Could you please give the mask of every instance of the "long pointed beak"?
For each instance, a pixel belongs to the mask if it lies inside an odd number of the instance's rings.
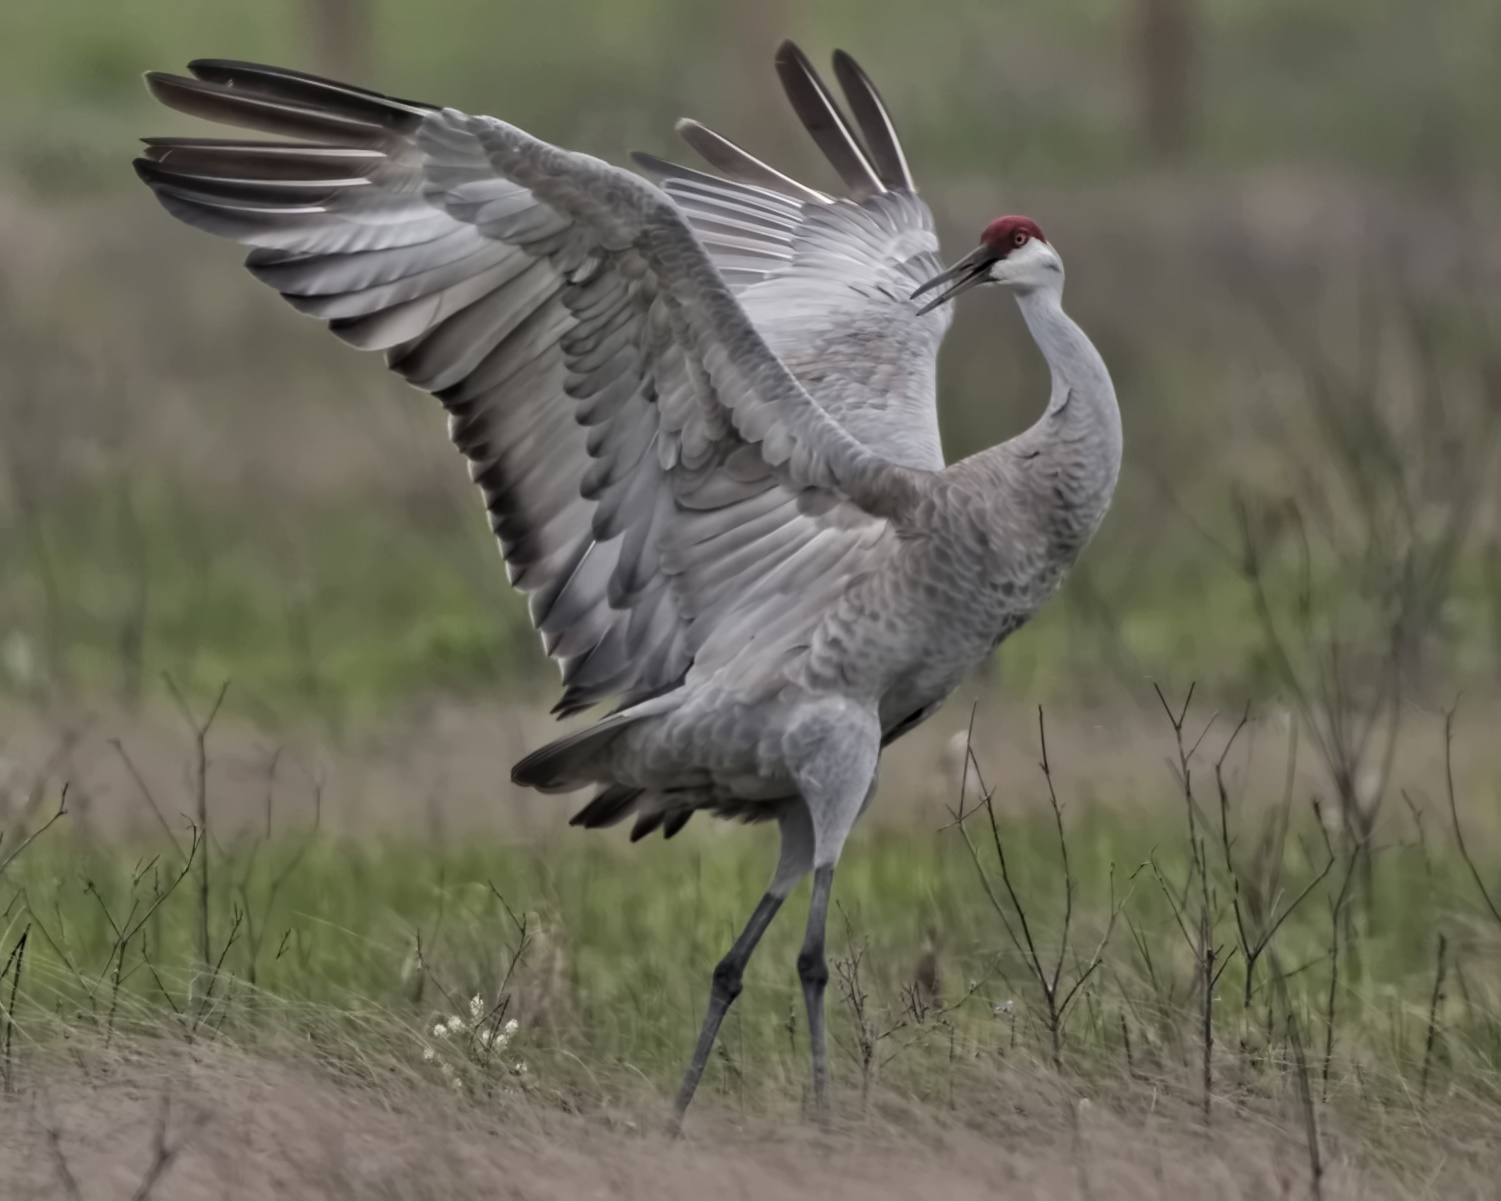
[[[989,267],[996,259],[996,253],[987,246],[981,245],[954,265],[929,280],[911,294],[911,299],[915,299],[928,291],[946,284],[950,285],[920,309],[917,315],[923,315],[948,301],[986,281]]]

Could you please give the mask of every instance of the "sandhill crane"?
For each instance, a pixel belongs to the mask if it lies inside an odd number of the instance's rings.
[[[211,59],[190,63],[191,78],[149,74],[151,93],[172,108],[291,141],[152,138],[136,169],[170,213],[188,223],[250,245],[249,270],[356,347],[385,350],[389,367],[441,399],[499,540],[511,582],[529,596],[531,618],[563,674],[562,715],[614,698],[616,710],[522,759],[513,780],[548,793],[598,788],[572,822],[598,828],[634,816],[633,840],[659,828],[671,838],[696,811],[780,825],[781,852],[768,890],[714,974],[708,1007],[674,1107],[680,1122],[754,948],[793,886],[812,871],[811,907],[797,967],[807,1010],[816,1112],[828,1114],[824,933],[835,862],[873,792],[881,749],[931,715],[970,670],[1041,607],[1105,516],[1119,472],[1122,427],[1104,361],[1061,307],[1062,261],[1033,220],[1011,215],[988,224],[976,249],[947,271],[885,106],[861,69],[841,51],[833,63],[859,134],[800,50],[784,42],[775,63],[791,104],[845,184],[842,198],[800,184],[691,120],[678,129],[719,175],[635,156],[662,184],[545,143],[508,124],[267,66]],[[946,467],[935,414],[935,357],[951,316],[943,302],[981,283],[1008,288],[1052,371],[1052,393],[1038,422],[1011,440]]]

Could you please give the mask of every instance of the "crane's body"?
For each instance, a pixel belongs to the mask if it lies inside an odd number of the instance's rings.
[[[871,566],[841,581],[829,603],[810,608],[802,621],[763,637],[755,630],[723,649],[723,663],[706,672],[690,671],[681,688],[637,708],[644,716],[611,742],[605,758],[585,771],[659,793],[680,807],[694,803],[746,817],[775,817],[775,810],[757,813],[757,802],[795,796],[796,790],[778,751],[779,739],[797,725],[800,707],[837,694],[876,713],[884,740],[931,714],[983,658],[1038,611],[1052,593],[1104,514],[1113,476],[1072,481],[1049,448],[1059,446],[1065,419],[1051,417],[1035,439],[1039,453],[1028,459],[1027,443],[993,448],[940,473],[904,528],[886,533],[873,549]],[[1078,489],[1078,503],[1063,520],[1039,500],[1070,484]],[[1021,514],[1053,514],[1035,524]]]
[[[546,792],[598,789],[573,822],[598,827],[634,818],[632,837],[678,831],[696,811],[779,823],[782,852],[767,893],[715,975],[708,1010],[676,1107],[686,1110],[749,956],[792,886],[811,871],[815,880],[799,970],[806,998],[818,1110],[827,1111],[823,935],[835,862],[873,791],[881,749],[930,715],[978,663],[1043,605],[1101,523],[1120,467],[1121,426],[1111,381],[1098,353],[1061,308],[1062,262],[1029,218],[1003,217],[988,226],[976,251],[947,271],[884,105],[847,54],[833,62],[861,137],[798,49],[784,43],[776,62],[791,103],[845,183],[844,199],[799,184],[692,121],[678,127],[719,176],[637,155],[663,185],[546,144],[509,125],[276,68],[212,59],[190,64],[194,77],[148,76],[154,95],[174,108],[294,140],[152,139],[136,169],[174,216],[253,247],[246,266],[295,304],[440,399],[546,650],[562,667],[564,715],[613,699],[614,712],[522,759],[512,778]],[[943,301],[983,282],[1011,289],[1053,375],[1048,407],[1023,435],[945,466],[936,417],[935,358],[950,318]],[[943,284],[947,290],[920,307],[914,298]]]

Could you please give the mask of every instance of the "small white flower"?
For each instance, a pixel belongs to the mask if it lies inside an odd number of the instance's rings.
[[[453,1077],[454,1073],[454,1070],[451,1064],[445,1062],[440,1065],[441,1073],[446,1077]]]
[[[527,1075],[528,1069],[526,1064],[522,1061],[517,1061],[514,1068],[515,1075],[522,1076]]]
[[[483,1000],[479,995],[474,995],[469,1002],[469,1009],[471,1017],[474,1021],[478,1021],[484,1011],[485,1007]]]
[[[435,1060],[436,1056],[434,1049],[430,1047],[426,1047],[423,1051],[422,1056],[423,1060],[429,1062]]]
[[[433,1028],[433,1035],[436,1037],[446,1037],[448,1030],[447,1026],[442,1023],[438,1023]]]
[[[519,1021],[513,1018],[507,1021],[504,1027],[504,1031],[507,1036],[513,1035],[519,1028]]]
[[[484,1029],[480,1031],[479,1038],[483,1046],[490,1046],[492,1038],[492,1032],[488,1029]]]
[[[447,1028],[450,1033],[457,1033],[462,1029],[464,1024],[461,1018],[455,1015],[447,1018]]]

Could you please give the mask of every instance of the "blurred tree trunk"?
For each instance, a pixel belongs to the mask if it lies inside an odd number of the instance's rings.
[[[1193,94],[1195,82],[1196,22],[1196,0],[1135,0],[1135,60],[1143,139],[1150,152],[1167,157],[1188,151],[1193,135]]]
[[[791,35],[793,24],[787,0],[735,0],[724,27],[729,37],[723,48],[734,64],[739,84],[733,89],[739,110],[736,121],[737,129],[723,131],[754,154],[776,164],[791,143],[793,125],[774,68],[774,54],[782,39]]]
[[[371,0],[306,0],[310,17],[312,48],[316,69],[332,77],[353,82],[364,82],[368,74],[370,50],[372,43],[373,6]]]

